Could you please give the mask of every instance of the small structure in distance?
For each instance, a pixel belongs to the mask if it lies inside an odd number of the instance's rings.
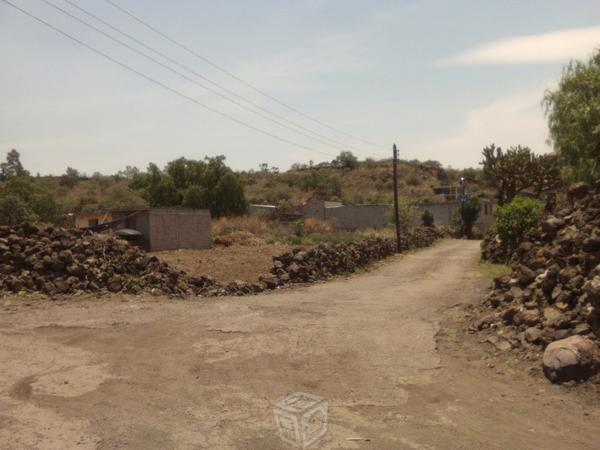
[[[75,227],[84,228],[99,232],[111,230],[116,234],[139,245],[149,251],[157,251],[181,249],[204,249],[212,247],[213,241],[212,236],[210,211],[202,209],[148,208],[144,209],[124,209],[101,211],[94,213],[83,213],[75,216]]]

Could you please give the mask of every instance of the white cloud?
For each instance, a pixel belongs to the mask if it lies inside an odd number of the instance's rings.
[[[445,164],[455,167],[476,167],[480,160],[481,150],[486,146],[493,143],[503,148],[519,145],[527,146],[537,153],[544,153],[551,150],[546,142],[547,134],[547,125],[540,102],[543,95],[543,89],[539,88],[530,92],[520,93],[500,98],[486,105],[476,108],[469,112],[461,130],[454,134],[418,145],[420,159],[436,159]]]
[[[492,64],[516,64],[554,62],[563,62],[573,58],[584,58],[590,55],[593,49],[600,46],[600,26],[594,26],[561,30],[553,32],[501,39],[474,47],[456,55],[438,61],[437,65],[446,66]]]

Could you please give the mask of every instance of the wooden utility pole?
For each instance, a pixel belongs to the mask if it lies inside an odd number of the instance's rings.
[[[393,146],[393,178],[394,200],[394,211],[395,217],[396,235],[396,239],[397,253],[401,253],[400,236],[399,209],[398,204],[398,194],[397,171],[398,151],[395,143]]]

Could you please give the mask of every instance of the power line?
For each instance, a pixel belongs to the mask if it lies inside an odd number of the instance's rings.
[[[169,86],[151,77],[97,49],[60,29],[48,22],[23,9],[7,0],[0,0],[22,13],[62,35],[110,61],[160,87],[194,103],[212,112],[255,131],[290,145],[306,150],[322,154],[331,157],[336,156],[289,140],[245,122],[205,104],[188,95]]]
[[[132,13],[111,0],[104,0],[114,7],[165,39],[196,57],[200,59],[214,68],[226,74],[230,77],[236,80],[252,90],[290,110],[324,127],[353,139],[378,148],[383,148],[383,146],[358,137],[332,126],[301,111],[269,94],[249,83],[245,81],[241,78],[185,45],[177,41]]]
[[[40,0],[66,15],[88,27],[134,52],[168,70],[180,76],[186,80],[199,86],[209,91],[262,118],[270,121],[282,127],[325,145],[331,146],[343,151],[348,148],[342,147],[334,144],[328,143],[321,139],[293,128],[277,120],[271,118],[261,113],[256,111],[241,103],[191,78],[167,65],[107,33],[91,24],[74,15],[54,4],[48,0]],[[202,76],[198,74],[202,79]]]
[[[334,147],[343,151],[349,148],[343,144],[328,138],[296,124],[266,109],[261,107],[214,82],[184,65],[172,59],[158,50],[156,50],[99,18],[93,14],[74,4],[69,0],[63,0],[121,34],[124,35],[161,56],[167,60],[183,68],[196,76],[241,99],[266,112],[290,123],[294,126],[305,130],[320,137],[316,137],[297,130],[279,121],[266,116],[243,104],[203,84],[198,82],[167,65],[146,54],[109,34],[58,6],[48,0],[40,0],[53,8],[123,46],[149,60],[193,83],[213,93],[262,118],[273,122],[282,127],[325,145]],[[361,152],[362,150],[356,149]]]

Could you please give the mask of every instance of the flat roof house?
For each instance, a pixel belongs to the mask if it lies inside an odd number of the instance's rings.
[[[89,228],[96,231],[111,230],[131,237],[138,236],[141,246],[149,251],[156,251],[180,249],[184,248],[193,249],[201,249],[213,247],[210,210],[186,209],[176,209],[148,208],[146,209],[130,209],[106,211],[95,214],[83,214],[75,216],[75,224],[77,228]]]

